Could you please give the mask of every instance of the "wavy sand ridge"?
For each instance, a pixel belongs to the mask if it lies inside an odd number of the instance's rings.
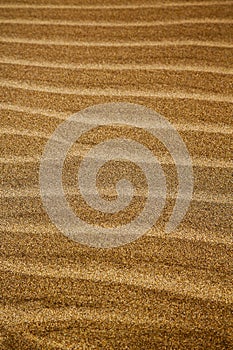
[[[0,322],[0,348],[4,350],[17,349],[187,349],[229,349],[233,347],[232,326],[232,167],[233,99],[232,92],[233,36],[232,1],[208,1],[96,0],[21,0],[0,0],[0,89],[1,191]],[[168,236],[163,229],[172,210],[176,196],[177,182],[174,161],[162,146],[156,143],[157,156],[166,174],[168,186],[166,206],[157,224],[138,240],[125,246],[108,250],[94,249],[75,243],[63,236],[51,222],[42,204],[39,185],[39,169],[41,156],[47,141],[58,125],[72,114],[93,104],[122,101],[142,104],[155,110],[169,120],[182,136],[192,157],[195,183],[193,196],[188,212],[178,228]],[[77,188],[73,178],[75,159],[83,155],[92,144],[91,138],[78,144],[70,150],[65,165],[68,174],[64,178],[66,195],[72,206],[76,205]],[[108,183],[103,192],[110,199],[116,195]],[[143,196],[143,190],[138,192],[138,197]],[[90,119],[87,124],[92,125],[95,121]]]

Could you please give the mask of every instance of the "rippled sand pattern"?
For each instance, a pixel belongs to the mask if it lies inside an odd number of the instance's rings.
[[[232,282],[232,162],[233,101],[232,97],[233,51],[233,1],[220,1],[86,0],[8,0],[0,0],[0,95],[1,181],[0,330],[0,350],[46,349],[159,349],[207,349],[233,349]],[[177,230],[168,235],[164,233],[164,226],[173,207],[176,187],[174,166],[168,154],[158,144],[158,157],[166,173],[170,193],[165,211],[156,226],[135,242],[122,247],[108,250],[89,248],[69,240],[59,232],[49,219],[42,205],[39,188],[39,163],[46,142],[58,125],[70,115],[92,105],[106,102],[132,102],[152,108],[169,120],[177,129],[185,142],[193,160],[195,184],[193,198],[187,214]],[[69,199],[75,206],[73,184],[69,176],[73,171],[75,152],[75,148],[67,157],[66,191]]]

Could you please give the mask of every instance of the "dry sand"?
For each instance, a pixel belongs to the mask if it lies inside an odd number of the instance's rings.
[[[78,0],[0,0],[0,28],[1,160],[1,245],[0,268],[1,272],[0,349],[177,349],[229,349],[233,348],[232,323],[232,238],[231,234],[232,192],[232,124],[233,2],[229,1],[213,1],[93,0],[84,1]],[[167,236],[163,229],[174,204],[174,193],[176,189],[175,170],[169,155],[158,144],[158,155],[167,176],[170,195],[163,215],[155,227],[135,242],[119,248],[105,250],[86,247],[69,240],[59,232],[49,219],[43,207],[39,191],[39,170],[40,158],[47,140],[58,125],[70,115],[86,107],[99,103],[124,101],[142,104],[159,112],[175,126],[186,143],[193,161],[195,182],[193,199],[187,214],[177,230]],[[68,199],[75,208],[74,181],[75,147],[68,156],[65,166],[69,169],[64,179]]]

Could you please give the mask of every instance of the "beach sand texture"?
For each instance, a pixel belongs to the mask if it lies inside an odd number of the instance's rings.
[[[0,95],[1,180],[0,331],[0,349],[68,349],[157,349],[220,350],[233,348],[232,287],[232,157],[233,105],[232,101],[233,47],[233,1],[215,1],[91,0],[0,0]],[[193,162],[194,180],[194,194],[187,213],[177,230],[169,234],[164,233],[164,227],[173,208],[177,185],[175,166],[168,152],[159,144],[155,144],[157,154],[167,177],[169,193],[164,211],[156,225],[135,242],[118,248],[106,249],[91,248],[69,240],[53,225],[44,209],[40,195],[39,180],[40,160],[46,143],[57,126],[68,117],[86,107],[106,102],[129,102],[143,105],[157,111],[173,124],[186,144]],[[75,162],[79,145],[74,145],[68,155],[65,163],[64,182],[67,197],[75,211],[79,203],[75,198]],[[110,225],[103,217],[94,218],[84,207],[81,211],[84,218],[100,225]],[[128,210],[123,217],[116,217],[117,223],[134,218],[136,207]],[[117,194],[108,183],[104,183],[106,198],[110,199]],[[83,151],[92,146],[92,139],[87,137],[81,146]],[[110,179],[105,176],[112,165],[108,164],[102,175],[103,182]]]

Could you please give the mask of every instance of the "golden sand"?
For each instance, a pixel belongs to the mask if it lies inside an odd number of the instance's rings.
[[[0,349],[149,349],[214,349],[229,349],[233,347],[232,318],[232,198],[232,88],[233,38],[232,1],[200,1],[78,0],[0,0],[1,136],[1,224]],[[155,150],[166,174],[169,194],[163,215],[152,229],[135,242],[118,248],[106,249],[89,248],[66,238],[51,222],[42,204],[39,186],[39,173],[40,159],[47,141],[58,125],[70,115],[92,105],[107,102],[131,102],[152,108],[169,120],[176,128],[185,142],[193,161],[195,184],[193,198],[188,211],[179,227],[170,235],[164,234],[164,226],[173,208],[177,185],[175,168],[170,156],[161,145],[155,144]],[[64,184],[67,198],[76,212],[91,223],[109,226],[129,222],[140,210],[144,202],[136,199],[123,214],[109,218],[104,215],[98,217],[86,207],[76,188],[77,150],[84,153],[96,142],[114,135],[115,130],[102,128],[94,138],[89,134],[80,144],[72,148],[65,163]],[[114,184],[119,178],[115,165],[109,162],[99,175],[99,185],[108,188],[103,194],[106,198],[116,198]],[[136,167],[118,163],[120,167],[136,186],[144,184],[137,195],[142,196],[146,188],[145,179]],[[150,143],[141,133],[141,141]]]

